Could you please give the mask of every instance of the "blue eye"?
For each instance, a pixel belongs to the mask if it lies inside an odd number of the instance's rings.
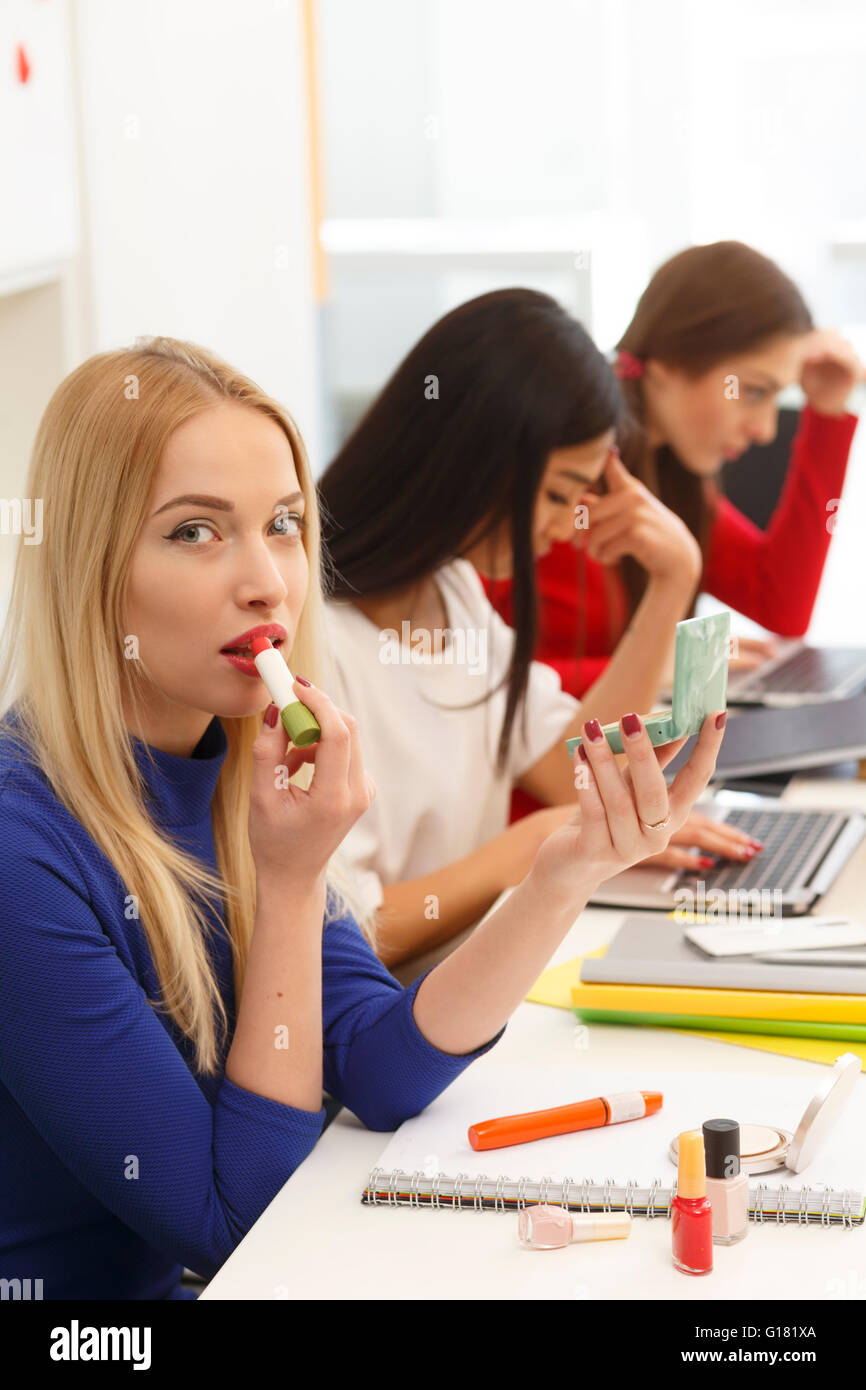
[[[274,519],[273,525],[283,523],[276,534],[288,539],[298,539],[307,525],[305,519],[301,514],[294,512],[290,513],[282,512]],[[210,523],[194,522],[182,523],[178,528],[163,539],[172,542],[179,541],[184,532],[202,529],[213,529]],[[295,530],[287,529],[285,523],[295,523]],[[203,548],[197,545],[186,545],[186,548]]]

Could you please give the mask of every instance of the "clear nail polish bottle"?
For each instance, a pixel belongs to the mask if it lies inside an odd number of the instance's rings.
[[[740,1170],[740,1126],[732,1119],[719,1118],[706,1121],[703,1125],[703,1132],[706,1161],[706,1191],[712,1207],[712,1234],[714,1244],[731,1245],[743,1239],[748,1231],[748,1175]]]

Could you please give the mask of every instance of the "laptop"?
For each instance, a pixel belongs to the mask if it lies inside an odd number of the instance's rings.
[[[727,699],[731,704],[762,704],[775,707],[793,706],[847,698],[866,689],[866,647],[813,647],[797,639],[778,642],[778,654],[752,671],[729,673]]]
[[[844,699],[780,709],[749,707],[730,710],[724,737],[711,779],[712,783],[754,778],[760,774],[794,773],[817,767],[828,767],[866,757],[866,693]],[[664,770],[669,783],[691,755],[696,740],[692,737]]]
[[[734,826],[763,843],[765,848],[747,862],[719,859],[713,868],[696,871],[638,865],[604,882],[591,897],[592,904],[669,911],[689,903],[694,911],[764,916],[799,915],[812,911],[853,855],[866,835],[866,816],[849,810],[812,810],[784,807],[776,800],[743,793],[720,792],[714,800],[696,807],[701,813]]]

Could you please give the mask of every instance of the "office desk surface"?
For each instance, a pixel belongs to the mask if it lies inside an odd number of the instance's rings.
[[[389,1137],[366,1129],[343,1109],[200,1297],[204,1299],[469,1299],[774,1299],[863,1300],[866,1296],[866,1228],[841,1229],[750,1224],[747,1239],[730,1248],[715,1247],[712,1275],[691,1279],[673,1269],[669,1220],[635,1217],[628,1240],[578,1245],[555,1251],[529,1251],[518,1246],[516,1214],[365,1206],[359,1196]],[[528,1065],[600,1069],[632,1066],[639,1055],[652,1085],[652,1069],[698,1074],[719,1071],[766,1074],[770,1098],[773,1076],[802,1076],[805,1102],[827,1068],[815,1064],[667,1031],[606,1026],[590,1027],[588,1045],[575,1050],[575,1019],[568,1011],[523,1002],[513,1014],[503,1039],[473,1069],[506,1062]],[[556,964],[610,939],[623,917],[618,910],[586,909],[550,961]],[[866,910],[866,841],[821,904],[821,911],[839,911],[861,918]],[[782,800],[795,804],[866,806],[866,785],[810,780],[807,789],[794,781]],[[856,1083],[866,1091],[866,1073]],[[863,1171],[851,1180],[866,1182]]]

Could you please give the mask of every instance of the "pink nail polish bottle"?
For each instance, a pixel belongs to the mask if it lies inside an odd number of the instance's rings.
[[[562,1208],[546,1204],[539,1204],[524,1208],[519,1212],[518,1235],[522,1245],[536,1249],[549,1249],[560,1248],[574,1242],[627,1238],[631,1228],[631,1215],[626,1212],[572,1213]]]
[[[748,1231],[748,1175],[740,1170],[740,1128],[738,1123],[730,1119],[719,1118],[706,1121],[702,1126],[706,1161],[706,1192],[712,1206],[712,1238],[714,1244],[731,1245],[743,1239]]]

